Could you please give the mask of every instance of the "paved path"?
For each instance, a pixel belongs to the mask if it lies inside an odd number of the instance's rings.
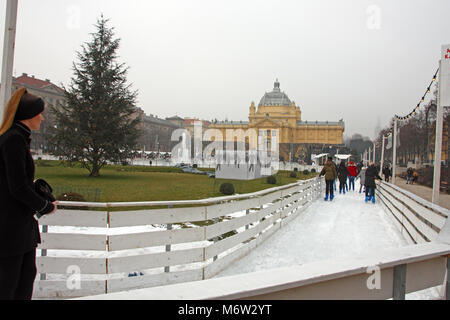
[[[406,180],[399,177],[397,177],[396,180],[396,185],[400,187],[401,188],[413,193],[426,200],[430,202],[432,201],[432,188],[418,184],[406,184]],[[450,194],[444,193],[445,192],[440,192],[439,201],[438,205],[447,209],[450,209]]]

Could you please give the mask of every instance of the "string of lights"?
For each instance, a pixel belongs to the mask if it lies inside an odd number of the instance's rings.
[[[410,118],[415,115],[416,115],[416,111],[418,110],[422,102],[423,103],[424,102],[427,94],[430,93],[431,89],[431,87],[435,81],[436,81],[438,72],[439,72],[439,68],[438,68],[435,73],[426,91],[417,105],[408,115],[401,117],[397,115],[395,115],[395,118],[398,120],[405,120]]]
[[[424,102],[427,95],[431,91],[431,87],[433,84],[437,79],[437,75],[439,71],[438,67],[429,85],[426,90],[426,91],[417,105],[408,115],[401,117],[397,115],[395,115],[395,119],[400,120],[406,120],[416,115],[416,111],[420,108],[420,105]],[[385,138],[389,138],[393,133],[393,126],[392,126],[389,131],[386,135],[384,135]]]

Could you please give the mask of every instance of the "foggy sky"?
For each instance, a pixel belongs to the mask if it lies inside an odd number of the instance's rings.
[[[349,0],[294,1],[232,0],[167,0],[161,1],[127,0],[19,0],[14,71],[15,77],[25,73],[60,84],[69,84],[72,73],[72,64],[83,43],[90,41],[94,25],[102,12],[122,42],[119,51],[120,60],[130,67],[128,80],[139,92],[137,105],[147,113],[165,117],[177,115],[183,117],[196,117],[207,120],[248,120],[249,106],[253,100],[257,106],[264,93],[272,90],[275,79],[279,79],[281,89],[301,108],[302,120],[337,121],[343,117],[345,124],[345,137],[357,133],[372,137],[378,121],[384,129],[395,114],[402,116],[410,112],[418,103],[437,68],[442,44],[450,43],[450,0],[387,0],[383,1]],[[0,45],[3,51],[4,23],[6,0],[1,0]]]

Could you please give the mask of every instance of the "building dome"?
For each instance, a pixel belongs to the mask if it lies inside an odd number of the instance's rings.
[[[288,97],[285,93],[280,91],[280,84],[277,78],[275,84],[274,82],[274,87],[272,91],[268,93],[265,93],[263,97],[261,99],[258,106],[291,106],[292,103]]]

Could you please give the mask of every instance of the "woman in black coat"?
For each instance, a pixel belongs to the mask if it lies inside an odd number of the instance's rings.
[[[375,202],[375,187],[376,189],[375,179],[377,179],[381,180],[383,179],[379,176],[378,171],[374,164],[375,163],[371,163],[366,171],[365,179],[366,193],[366,197],[365,202],[367,202],[371,200],[374,204]]]
[[[343,192],[345,195],[345,187],[347,180],[347,178],[350,174],[347,167],[346,168],[345,162],[346,161],[342,160],[338,168],[337,167],[337,172],[340,184],[339,185],[339,193]]]
[[[0,300],[16,299],[27,300],[32,298],[33,284],[37,272],[35,262],[36,248],[40,240],[40,235],[37,221],[33,216],[37,213],[41,215],[52,213],[56,210],[57,201],[49,202],[36,193],[34,189],[34,163],[30,152],[31,130],[38,130],[43,119],[42,113],[44,109],[44,104],[43,100],[29,93],[24,89],[19,89],[12,96],[6,107],[3,121],[0,127],[0,201],[1,205],[0,218]]]

